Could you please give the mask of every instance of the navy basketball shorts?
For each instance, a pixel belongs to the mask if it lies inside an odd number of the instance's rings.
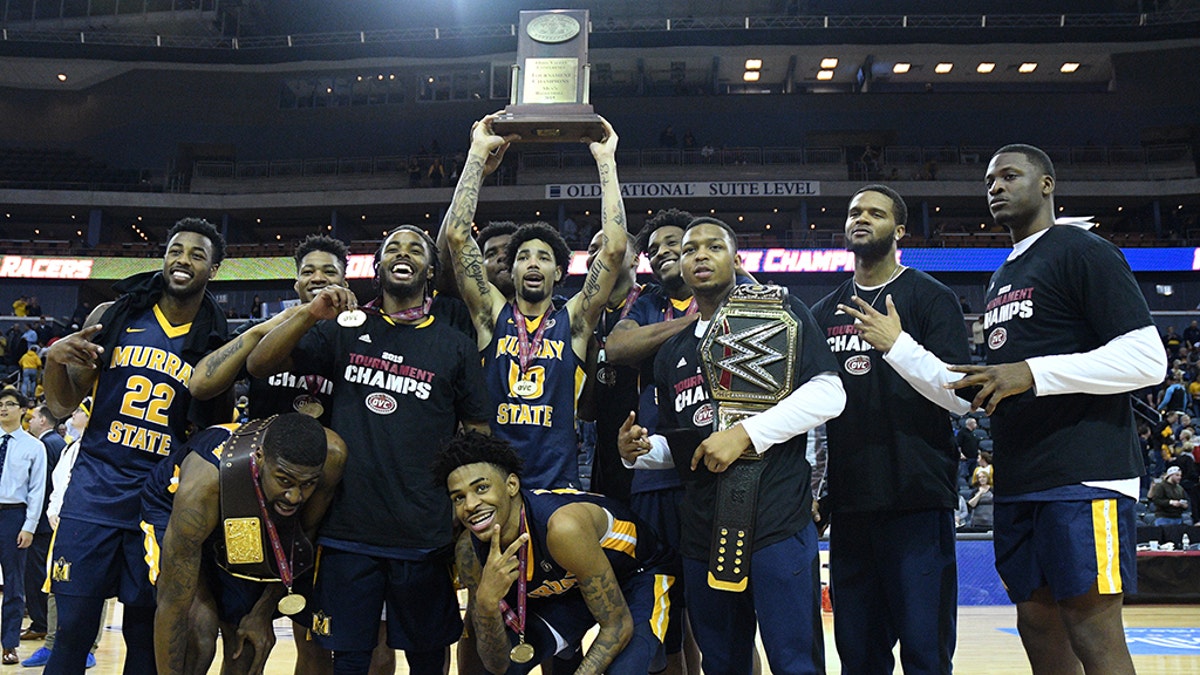
[[[322,546],[319,551],[310,629],[322,648],[340,651],[372,651],[377,643],[382,611],[386,606],[388,645],[395,649],[419,652],[441,649],[455,643],[462,634],[463,626],[450,568],[444,559],[418,561],[402,560],[345,551]]]
[[[120,528],[63,517],[54,535],[49,555],[51,574],[51,591],[56,594],[81,597],[116,597],[123,603],[130,606],[151,607],[155,606],[155,596],[145,558],[143,534],[137,530]]]
[[[682,486],[632,494],[630,498],[631,509],[644,522],[652,527],[662,540],[668,544],[673,551],[678,551],[680,537],[679,504],[683,494]],[[681,561],[677,553],[673,568],[678,573],[670,591],[670,617],[669,626],[663,641],[666,654],[677,654],[682,650],[683,626],[682,618],[686,605]]]
[[[605,671],[610,675],[645,675],[653,657],[661,647],[670,619],[670,588],[677,578],[656,569],[637,574],[622,585],[622,590],[633,621],[634,631],[630,641]],[[581,594],[570,592],[566,595],[530,600],[527,609],[526,642],[535,648],[535,657],[526,664],[512,663],[506,675],[523,675],[552,655],[560,654],[567,657],[579,648],[586,633],[597,623]],[[510,644],[516,645],[519,637],[513,630],[507,629]]]
[[[1106,498],[1092,500],[1036,502],[999,502],[995,504],[994,541],[997,570],[1013,603],[1028,601],[1036,589],[1047,585],[1057,601],[1084,595],[1096,587],[1101,595],[1136,593],[1136,502],[1130,498]]]

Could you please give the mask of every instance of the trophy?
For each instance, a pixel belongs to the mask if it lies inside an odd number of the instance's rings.
[[[546,11],[520,11],[517,63],[513,65],[510,87],[510,103],[491,126],[497,135],[520,134],[520,142],[576,142],[585,136],[599,142],[605,136],[604,127],[589,102],[589,82],[590,66],[587,61],[588,10],[550,10]]]

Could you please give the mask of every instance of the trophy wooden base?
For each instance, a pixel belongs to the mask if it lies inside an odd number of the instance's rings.
[[[584,137],[600,142],[604,138],[605,130],[599,116],[589,111],[591,106],[586,106],[587,112],[579,111],[584,107],[577,104],[567,105],[543,104],[539,105],[510,106],[492,122],[493,133],[502,136],[513,134],[520,135],[519,143],[579,143]],[[554,109],[561,108],[563,113]]]

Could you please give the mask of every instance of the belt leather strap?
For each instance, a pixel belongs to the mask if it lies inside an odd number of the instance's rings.
[[[699,348],[706,384],[715,407],[713,424],[716,431],[727,429],[741,420],[767,410],[792,392],[796,362],[799,357],[801,334],[799,321],[791,311],[786,288],[754,285],[735,287],[713,316]],[[750,560],[753,552],[759,481],[766,464],[752,447],[719,475],[708,571],[708,585],[714,589],[738,592],[746,591],[750,573]]]
[[[222,536],[217,536],[215,562],[223,569],[236,577],[265,582],[280,581],[278,571],[275,566],[265,525],[262,521],[250,466],[250,458],[255,451],[260,448],[267,429],[275,417],[250,421],[236,429],[220,451],[219,470]],[[294,577],[299,577],[314,566],[314,548],[304,535],[297,516],[293,522],[282,526],[282,532],[291,532],[294,527],[294,537],[287,537],[285,546],[292,565]]]

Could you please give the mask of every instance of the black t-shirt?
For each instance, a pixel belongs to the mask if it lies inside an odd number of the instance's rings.
[[[793,535],[811,521],[810,467],[806,459],[806,434],[801,434],[784,443],[773,446],[762,457],[764,465],[759,485],[755,525],[755,551]],[[655,382],[658,392],[659,410],[658,431],[670,437],[674,431],[693,431],[703,438],[712,432],[714,412],[701,370],[698,349],[700,341],[693,326],[673,336],[662,345],[655,360]],[[685,490],[680,507],[681,532],[680,553],[688,558],[707,560],[715,512],[716,476],[700,465],[694,473],[681,466]],[[809,309],[798,299],[790,297],[791,308],[801,323],[795,381],[796,388],[823,372],[836,372],[837,366]]]
[[[601,363],[597,363],[592,393],[595,407],[597,441],[591,479],[591,490],[628,504],[634,471],[624,468],[617,448],[617,436],[620,427],[631,411],[637,410],[639,405],[639,369],[630,366]],[[597,324],[594,335],[598,342],[603,346],[616,324],[628,315],[633,306],[628,296],[617,308],[605,308]]]
[[[989,365],[1019,362],[1035,356],[1081,353],[1096,349],[1118,336],[1152,324],[1148,306],[1122,253],[1116,246],[1098,236],[1072,226],[1052,226],[1017,259],[1006,261],[994,274],[987,289],[984,325]],[[1091,481],[1125,479],[1141,475],[1143,467],[1128,395],[1069,394],[1035,397],[1033,390],[1002,400],[993,415],[991,432],[996,452],[995,483],[999,497]]]
[[[303,404],[315,399],[322,407],[324,411],[318,419],[324,426],[332,428],[333,391],[332,382],[319,375],[300,376],[286,371],[263,378],[251,378],[243,365],[239,378],[247,378],[249,383],[249,402],[247,414],[250,419],[266,418],[272,415],[301,411]],[[435,293],[430,312],[440,320],[448,323],[466,334],[471,340],[475,340],[475,332],[465,304],[457,298]],[[236,334],[240,335],[255,326],[263,323],[268,319],[259,319],[247,322],[240,327]]]
[[[909,268],[879,291],[858,292],[851,278],[813,307],[813,313],[838,363],[848,400],[843,414],[827,423],[828,462],[827,479],[829,501],[833,509],[853,512],[939,508],[953,509],[957,506],[956,483],[958,456],[948,411],[916,392],[853,327],[855,318],[837,309],[838,302],[853,307],[852,295],[875,300],[874,308],[886,313],[885,297],[891,294],[904,331],[941,360],[950,364],[970,363],[968,336],[959,302],[950,289],[923,272]]]
[[[322,537],[383,547],[437,548],[451,543],[452,510],[445,486],[437,483],[431,469],[432,459],[444,440],[454,434],[460,421],[486,422],[489,411],[476,345],[459,330],[433,315],[418,325],[395,324],[389,318],[370,311],[364,325],[348,329],[332,321],[321,321],[303,336],[292,354],[294,374],[320,374],[333,382],[332,428],[345,440],[349,451],[343,479],[321,530]]]

